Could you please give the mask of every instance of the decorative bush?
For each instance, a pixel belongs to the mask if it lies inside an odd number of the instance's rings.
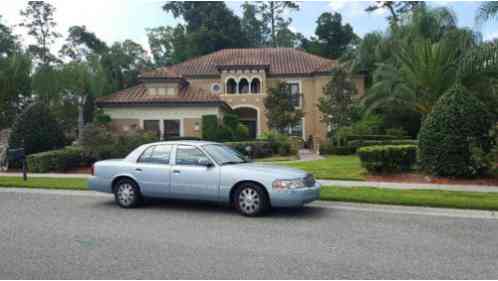
[[[202,117],[202,138],[206,140],[214,141],[217,140],[218,134],[218,117],[215,115],[205,115],[203,116]]]
[[[65,141],[64,134],[57,121],[50,112],[47,106],[42,103],[35,103],[28,106],[17,118],[13,125],[9,140],[9,148],[17,148],[24,147],[26,155],[64,147]]]
[[[273,131],[262,133],[261,140],[270,142],[273,154],[288,155],[296,154],[299,147],[299,145],[295,139],[289,136]]]
[[[36,173],[59,172],[63,172],[73,168],[78,168],[82,163],[82,152],[81,148],[75,147],[69,147],[59,150],[55,150],[39,153],[29,155],[27,158],[28,171],[31,172]]]
[[[236,150],[240,153],[247,156],[254,158],[258,158],[271,157],[274,152],[272,149],[272,143],[268,141],[247,141],[245,142],[225,142],[224,144]],[[245,149],[250,146],[250,153]]]
[[[134,149],[141,145],[157,141],[159,140],[156,135],[152,133],[144,131],[134,131],[132,134],[113,136],[107,128],[97,126],[90,124],[84,128],[82,140],[83,157],[91,162],[113,158],[123,158]]]
[[[321,155],[350,155],[354,154],[356,150],[354,148],[347,146],[337,146],[333,144],[321,144],[319,149]]]
[[[202,138],[206,140],[223,142],[224,141],[240,141],[248,139],[249,132],[247,128],[242,124],[240,122],[238,115],[226,113],[224,116],[222,125],[218,124],[218,120],[216,115],[204,115],[202,119]]]
[[[407,171],[411,169],[416,162],[417,150],[417,146],[413,145],[387,145],[383,146],[372,146],[360,148],[357,152],[360,158],[363,167],[372,173],[391,173]]]
[[[491,152],[492,144],[491,129],[494,125],[483,104],[473,95],[469,93],[460,85],[456,85],[440,98],[424,122],[419,134],[419,158],[421,167],[426,171],[436,176],[459,177],[475,177],[484,174],[491,168],[483,160],[485,155]]]
[[[418,141],[416,140],[406,140],[403,139],[399,140],[357,140],[349,141],[347,145],[356,151],[358,148],[362,147],[378,145],[418,145]]]

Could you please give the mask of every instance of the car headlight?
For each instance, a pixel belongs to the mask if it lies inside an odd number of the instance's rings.
[[[288,180],[275,180],[272,185],[273,188],[278,189],[293,189],[306,187],[303,179],[290,179]]]

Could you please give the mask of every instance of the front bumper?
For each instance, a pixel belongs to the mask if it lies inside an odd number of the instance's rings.
[[[284,190],[280,191],[274,190],[270,193],[270,199],[272,207],[298,207],[316,200],[320,199],[320,184],[317,183],[312,187]]]

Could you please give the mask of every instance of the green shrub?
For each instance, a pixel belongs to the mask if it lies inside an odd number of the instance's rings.
[[[391,173],[407,171],[411,169],[416,162],[417,150],[417,146],[413,145],[386,145],[382,146],[372,146],[360,148],[357,152],[360,158],[363,167],[372,173]]]
[[[292,155],[297,154],[298,144],[294,142],[293,138],[292,138],[287,135],[279,133],[274,131],[269,131],[271,132],[266,132],[261,135],[261,140],[270,142],[273,154],[279,154],[283,156]]]
[[[203,115],[202,118],[202,138],[206,140],[212,141],[216,141],[218,137],[218,117],[215,115]]]
[[[390,129],[386,129],[385,131],[387,135],[402,137],[404,137],[408,136],[408,132],[405,129],[401,128],[388,128]]]
[[[28,106],[17,118],[13,125],[9,140],[9,144],[10,148],[17,148],[24,147],[26,155],[51,150],[58,149],[64,147],[65,141],[64,134],[57,121],[53,116],[46,105],[42,103],[35,103]]]
[[[402,139],[400,140],[357,140],[349,141],[347,145],[352,148],[356,151],[358,148],[363,147],[377,145],[415,145],[419,144],[417,140],[406,140]]]
[[[150,132],[142,131],[137,131],[124,135],[112,135],[107,128],[97,126],[90,124],[84,128],[81,144],[84,158],[91,162],[107,159],[116,158],[123,158],[136,148],[141,145],[158,141],[158,139],[156,135]]]
[[[272,146],[271,142],[267,141],[247,141],[243,142],[225,142],[224,144],[234,149],[240,153],[244,155],[248,156],[252,158],[260,158],[271,157],[273,154]],[[250,147],[250,152],[245,148]]]
[[[27,158],[28,171],[31,172],[36,173],[59,172],[63,172],[71,169],[80,167],[82,163],[82,152],[81,148],[73,147],[69,147],[59,150],[55,150],[39,153],[29,155]]]
[[[337,146],[333,144],[321,144],[319,150],[320,148],[320,154],[323,155],[351,155],[355,153],[355,149],[351,147],[347,146]]]
[[[440,98],[434,106],[432,111],[424,121],[419,136],[419,155],[421,168],[435,176],[458,177],[474,177],[486,174],[490,168],[485,159],[487,154],[491,152],[492,142],[491,129],[494,125],[490,115],[486,112],[485,107],[475,96],[469,93],[460,85],[456,85]]]
[[[353,131],[353,133],[358,135],[375,134],[379,134],[383,133],[384,120],[383,119],[380,115],[371,114],[365,116],[359,121],[354,123],[352,127]]]

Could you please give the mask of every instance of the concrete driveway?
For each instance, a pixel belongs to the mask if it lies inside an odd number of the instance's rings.
[[[462,212],[417,208],[387,207],[322,202],[300,209],[280,209],[263,218],[243,218],[227,207],[185,202],[164,201],[151,203],[141,209],[123,210],[114,205],[112,197],[88,192],[14,192],[3,190],[0,194],[0,279],[7,279],[145,279],[205,279],[337,279],[489,279],[498,277],[498,221],[488,212]]]

